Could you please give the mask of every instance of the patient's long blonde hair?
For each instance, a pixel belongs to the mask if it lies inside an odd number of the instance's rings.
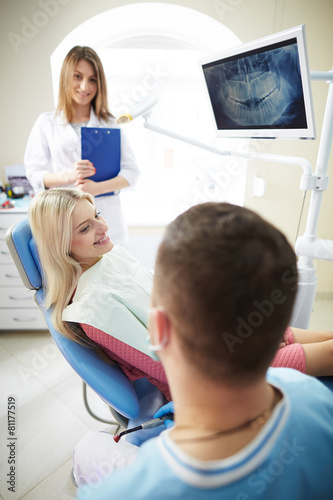
[[[31,201],[29,208],[29,219],[32,233],[36,243],[43,275],[43,284],[45,292],[45,308],[52,308],[52,322],[55,328],[66,337],[79,343],[96,347],[95,343],[88,338],[77,324],[63,322],[62,317],[63,310],[70,302],[82,272],[81,266],[70,254],[72,238],[72,220],[73,210],[80,201],[87,200],[94,206],[93,197],[89,194],[67,188],[55,188],[40,193]]]

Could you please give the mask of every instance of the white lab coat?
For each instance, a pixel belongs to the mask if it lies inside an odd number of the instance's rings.
[[[24,163],[27,177],[36,194],[44,189],[44,177],[46,173],[70,170],[74,167],[75,162],[81,159],[81,140],[73,128],[65,119],[63,115],[57,115],[54,111],[41,114],[36,121],[29,136],[24,157]],[[110,237],[117,244],[124,244],[127,238],[127,226],[122,211],[119,195],[96,197],[95,202],[97,209],[101,211],[108,224]],[[139,176],[139,171],[132,150],[124,133],[121,129],[121,161],[119,175],[126,179],[133,189]],[[112,128],[117,126],[113,118],[108,122],[100,122],[91,107],[90,119],[87,125],[89,127],[107,127]],[[66,186],[75,188],[73,184]]]

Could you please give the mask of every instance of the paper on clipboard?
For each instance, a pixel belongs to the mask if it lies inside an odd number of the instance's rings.
[[[81,127],[81,159],[88,159],[96,167],[96,173],[88,179],[98,182],[113,178],[118,175],[120,168],[120,129],[112,128]],[[114,193],[105,193],[109,195]]]

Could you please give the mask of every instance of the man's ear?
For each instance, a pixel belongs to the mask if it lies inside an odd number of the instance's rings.
[[[165,310],[161,306],[157,306],[154,312],[155,329],[154,342],[158,345],[165,346],[169,342],[170,336],[171,325],[170,320]]]

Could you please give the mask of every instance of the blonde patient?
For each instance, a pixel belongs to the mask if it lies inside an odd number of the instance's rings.
[[[153,281],[153,276],[144,266],[120,245],[114,245],[107,234],[108,226],[101,214],[97,211],[92,195],[68,188],[55,188],[39,193],[32,201],[29,208],[29,216],[32,232],[36,242],[42,268],[45,293],[45,306],[52,309],[52,321],[55,328],[67,338],[95,349],[108,362],[116,362],[131,381],[144,377],[160,390],[166,399],[171,400],[165,373],[161,364],[155,360],[147,342],[147,334],[148,312]]]
[[[73,327],[62,320],[62,312],[71,301],[79,279],[83,272],[98,262],[102,256],[113,248],[113,244],[106,232],[108,228],[105,220],[97,210],[90,194],[78,192],[72,189],[62,188],[57,188],[42,192],[33,199],[29,208],[29,217],[32,233],[36,242],[41,263],[46,294],[45,304],[47,308],[53,307],[52,321],[56,329],[65,336],[77,342],[83,342],[81,338]]]
[[[88,337],[76,322],[63,321],[63,312],[72,301],[82,275],[88,270],[93,270],[95,265],[107,254],[116,256],[115,246],[107,234],[108,227],[103,216],[95,207],[93,197],[89,194],[66,188],[55,188],[39,193],[32,201],[29,208],[29,218],[33,235],[36,242],[43,272],[47,308],[52,307],[52,321],[56,329],[66,337],[94,348],[106,359],[114,358],[118,363],[120,358],[114,357],[110,349],[105,348],[104,339],[109,340],[110,336],[101,331],[97,342]],[[333,334],[329,331],[309,331],[292,328],[285,333],[272,366],[290,366],[289,361],[280,361],[282,351],[294,348],[294,356],[302,360],[303,371],[314,376],[333,375]],[[141,266],[145,280],[152,281],[152,275],[121,247],[116,246],[117,251],[124,252],[124,259],[131,259]],[[147,321],[151,289],[147,287],[142,298],[143,307],[147,308]],[[138,330],[144,326],[145,334],[147,330],[144,317],[137,326]],[[162,375],[158,378],[167,386],[163,369],[160,365]],[[148,359],[155,371],[157,361]],[[107,284],[112,294],[113,282]],[[139,371],[137,375],[146,376],[146,372]],[[132,363],[131,358],[124,361],[127,365]],[[105,309],[110,305],[106,303],[101,305]],[[140,282],[134,285],[141,289]],[[154,375],[150,373],[152,380],[154,384]]]

